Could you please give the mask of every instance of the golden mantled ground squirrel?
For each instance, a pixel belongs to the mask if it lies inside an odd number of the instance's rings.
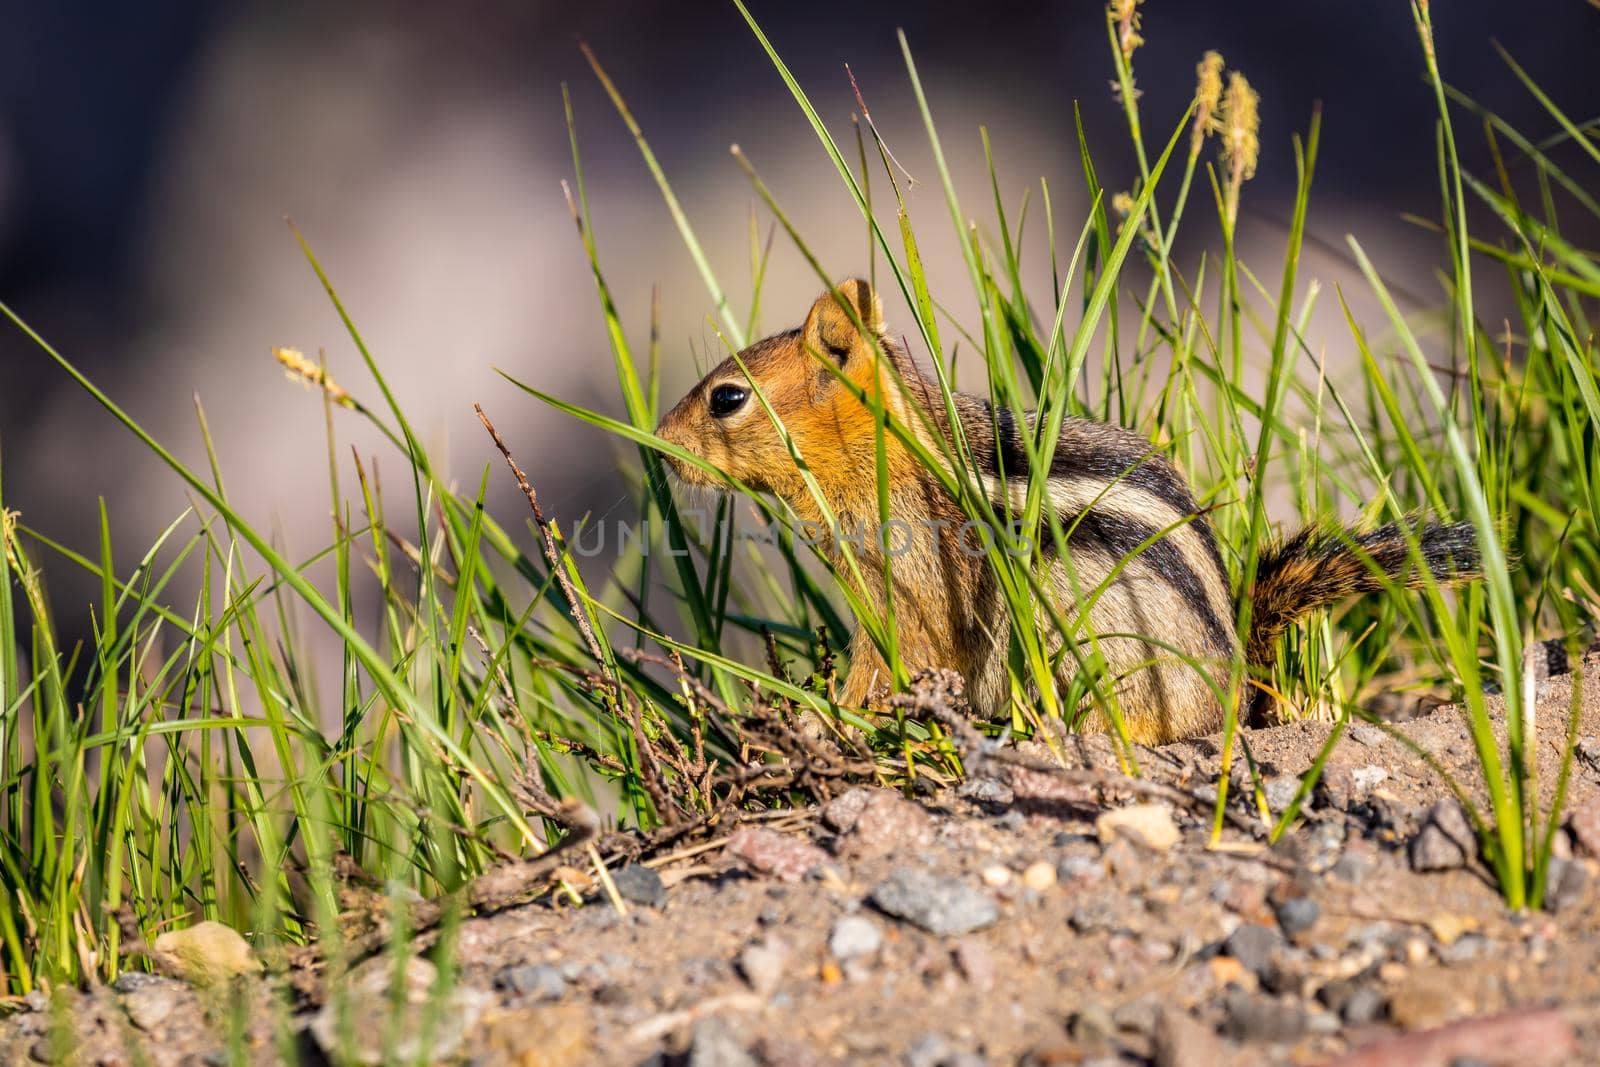
[[[1009,618],[990,562],[952,536],[969,518],[922,461],[891,435],[878,433],[869,396],[940,457],[949,451],[950,425],[939,388],[885,332],[879,300],[866,282],[854,280],[820,296],[799,328],[762,340],[715,368],[664,417],[657,434],[747,485],[785,500],[802,521],[823,525],[823,514],[751,384],[757,385],[791,437],[829,505],[839,530],[881,529],[877,475],[878,439],[886,443],[891,524],[947,535],[853,540],[874,608],[883,609],[884,555],[889,555],[901,659],[909,669],[940,666],[961,672],[974,708],[986,716],[1006,713]],[[1102,636],[1097,643],[1133,740],[1155,743],[1219,730],[1224,711],[1200,672],[1161,646],[1171,646],[1208,668],[1224,693],[1237,644],[1236,604],[1212,530],[1178,470],[1139,435],[1111,425],[1068,417],[1050,463],[1046,490],[1063,531],[1078,590],[1094,590],[1123,559],[1134,555],[1089,609],[1089,627]],[[1264,673],[1286,628],[1311,609],[1384,587],[1373,567],[1410,586],[1420,585],[1401,528],[1392,524],[1365,533],[1309,528],[1260,555],[1245,651],[1251,670]],[[956,394],[954,407],[975,466],[995,507],[1019,509],[1029,482],[1027,455],[1013,415],[976,396]],[[1476,577],[1477,557],[1472,526],[1429,524],[1417,531],[1423,558],[1438,580],[1451,583]],[[858,708],[891,677],[872,641],[858,624],[839,704]],[[1067,619],[1073,618],[1072,574],[1051,552],[1041,581]],[[704,471],[668,458],[677,476],[689,485],[716,486]],[[1060,681],[1078,668],[1074,656],[1061,655]],[[1255,716],[1271,707],[1259,690]],[[1105,728],[1105,717],[1096,711],[1090,725]],[[930,441],[929,424],[947,443]],[[1036,542],[1048,550],[1048,532]]]

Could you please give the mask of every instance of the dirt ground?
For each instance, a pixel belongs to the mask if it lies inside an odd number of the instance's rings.
[[[1586,663],[1580,740],[1550,877],[1554,911],[1514,915],[1501,902],[1450,791],[1418,754],[1369,724],[1347,731],[1296,827],[1269,849],[1246,778],[1236,773],[1232,821],[1219,848],[1206,847],[1221,752],[1215,738],[1138,751],[1148,787],[1096,788],[1086,775],[1067,777],[996,761],[963,787],[910,797],[884,789],[854,789],[819,809],[746,824],[664,864],[613,871],[622,908],[598,888],[582,905],[551,899],[463,922],[453,935],[460,971],[439,1012],[422,1005],[437,976],[424,959],[408,965],[409,1001],[395,1015],[394,958],[379,955],[347,976],[349,1016],[311,1005],[287,1017],[259,1007],[240,1033],[229,1034],[219,997],[158,976],[126,975],[111,988],[19,1003],[0,1023],[0,1063],[222,1064],[230,1044],[252,1063],[282,1063],[286,1048],[309,1062],[327,1062],[321,1048],[352,1049],[356,1061],[541,1065],[685,1063],[700,1067],[896,1064],[908,1066],[1341,1064],[1345,1067],[1563,1067],[1600,1062],[1600,656]],[[1327,725],[1299,723],[1247,735],[1272,811],[1287,805],[1329,734]],[[1401,728],[1482,807],[1484,795],[1463,714],[1443,706]],[[1539,789],[1547,801],[1555,788],[1573,680],[1560,674],[1539,687]],[[1088,767],[1116,766],[1104,739],[1084,740],[1069,754]],[[283,998],[233,991],[266,1005]]]

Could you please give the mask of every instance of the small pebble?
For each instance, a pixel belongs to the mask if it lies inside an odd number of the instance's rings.
[[[725,852],[754,872],[771,876],[790,883],[799,882],[812,870],[828,862],[829,856],[819,848],[803,838],[762,827],[747,826],[735,831],[725,846]]]
[[[1072,855],[1060,860],[1056,868],[1058,880],[1062,882],[1071,882],[1077,880],[1088,882],[1099,881],[1105,874],[1105,864],[1098,856]]]
[[[843,961],[869,956],[877,951],[882,943],[882,934],[877,924],[862,915],[844,917],[835,922],[829,937],[829,951],[837,959]]]
[[[722,1019],[713,1016],[701,1020],[694,1025],[687,1059],[687,1067],[758,1067],[756,1059],[740,1045]]]
[[[1112,1014],[1113,1021],[1120,1030],[1148,1036],[1154,1033],[1161,1007],[1160,1000],[1150,996],[1144,996],[1128,1002],[1118,1007]]]
[[[881,911],[911,923],[939,936],[959,935],[992,925],[999,917],[999,909],[993,898],[960,879],[943,876],[915,868],[899,867],[871,891],[869,899]]]
[[[495,988],[518,996],[541,1001],[559,1000],[567,991],[567,981],[559,968],[549,964],[514,964],[503,968],[494,975],[493,983]]]
[[[1449,912],[1441,912],[1429,918],[1427,925],[1435,940],[1442,946],[1450,946],[1471,928],[1472,922],[1462,916]]]
[[[1388,769],[1375,765],[1370,764],[1355,769],[1351,772],[1355,791],[1359,794],[1366,794],[1389,777]]]
[[[188,995],[188,987],[178,982],[169,980],[161,984],[144,987],[137,991],[123,996],[122,1005],[133,1025],[148,1033],[152,1033],[178,1009],[181,998]]]
[[[775,938],[769,938],[765,941],[750,943],[740,953],[736,962],[737,969],[753,991],[762,996],[770,996],[777,989],[786,973],[791,950],[785,941]]]
[[[1489,939],[1479,934],[1467,933],[1452,943],[1439,948],[1438,955],[1442,963],[1453,966],[1473,963],[1486,953],[1490,945]]]
[[[650,907],[662,907],[668,898],[666,888],[658,873],[652,869],[639,864],[630,863],[610,873],[620,896],[628,902]]]
[[[861,813],[867,805],[873,794],[872,790],[858,787],[850,790],[833,799],[823,806],[821,813],[822,822],[837,833],[846,833],[853,829]]]
[[[958,788],[957,795],[969,799],[991,811],[1011,805],[1015,800],[1015,794],[1011,786],[992,776],[983,775],[970,778]]]
[[[1057,881],[1057,867],[1045,861],[1038,861],[1025,868],[1022,877],[1023,884],[1029,889],[1039,892],[1044,892],[1054,887]]]
[[[1413,870],[1421,872],[1457,869],[1465,866],[1477,853],[1477,843],[1475,835],[1465,813],[1458,802],[1452,799],[1438,801],[1429,811],[1423,824],[1408,846],[1408,857]]]
[[[1119,839],[1130,840],[1153,851],[1168,852],[1182,837],[1174,821],[1170,809],[1162,804],[1146,803],[1117,808],[1103,813],[1096,819],[1096,831],[1102,843],[1109,844]]]
[[[1258,924],[1246,922],[1240,925],[1223,943],[1224,951],[1257,977],[1262,978],[1270,972],[1283,945],[1282,937],[1274,930]]]
[[[1293,897],[1276,905],[1274,912],[1280,927],[1285,935],[1292,936],[1313,926],[1320,916],[1320,907],[1315,900],[1308,897]]]
[[[1167,1006],[1160,1009],[1152,1042],[1152,1061],[1156,1067],[1226,1067],[1236,1059],[1224,1046],[1213,1030],[1174,1007]]]
[[[993,956],[982,942],[972,939],[965,939],[956,945],[953,954],[957,966],[970,983],[980,990],[986,991],[993,986],[997,972],[997,966]]]
[[[1553,914],[1576,910],[1587,898],[1591,879],[1585,862],[1555,857],[1549,860],[1544,906]]]
[[[1368,747],[1380,744],[1385,740],[1385,734],[1378,728],[1365,723],[1357,723],[1350,728],[1349,733],[1350,738],[1357,743]]]
[[[1301,784],[1299,778],[1287,777],[1269,779],[1264,785],[1264,793],[1269,809],[1275,813],[1281,813],[1287,810],[1297,794]]]
[[[1223,1027],[1223,1033],[1234,1040],[1244,1042],[1284,1043],[1296,1040],[1306,1031],[1306,1012],[1300,1006],[1286,1000],[1234,991],[1225,998],[1227,1015]]]
[[[1079,1045],[1087,1049],[1097,1048],[1109,1042],[1116,1030],[1116,1025],[1111,1016],[1101,1004],[1091,1002],[1082,1006],[1073,1014],[1069,1027],[1072,1038]]]
[[[1353,1025],[1367,1025],[1380,1021],[1386,1015],[1388,1006],[1387,999],[1381,990],[1371,985],[1363,985],[1352,991],[1340,1009],[1340,1015],[1346,1023]]]
[[[1334,864],[1331,869],[1333,876],[1349,883],[1359,885],[1373,868],[1370,856],[1348,849]]]

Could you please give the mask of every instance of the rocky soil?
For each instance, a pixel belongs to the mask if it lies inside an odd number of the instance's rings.
[[[1376,726],[1351,727],[1294,829],[1269,848],[1245,776],[1236,776],[1234,817],[1218,848],[1207,848],[1220,756],[1216,738],[1138,751],[1148,787],[1131,787],[993,761],[962,788],[907,795],[884,789],[853,789],[817,809],[746,823],[697,847],[612,872],[616,897],[595,885],[578,906],[568,894],[466,921],[448,935],[459,967],[445,988],[431,962],[377,955],[342,979],[349,996],[287,1010],[265,977],[206,992],[157,975],[126,974],[112,988],[29,998],[0,1020],[0,1063],[189,1064],[345,1061],[447,1063],[542,1065],[686,1063],[698,1067],[894,1064],[917,1067],[999,1064],[1194,1067],[1289,1064],[1352,1067],[1563,1067],[1600,1062],[1600,658],[1590,657],[1567,820],[1557,835],[1550,912],[1513,915],[1498,896],[1465,817],[1435,769]],[[1329,729],[1305,722],[1248,735],[1271,811],[1288,806]],[[1482,806],[1473,747],[1460,711],[1445,706],[1401,728]],[[1573,682],[1558,675],[1540,687],[1540,788],[1554,792]],[[1071,761],[1105,770],[1117,765],[1103,738],[1070,745]]]

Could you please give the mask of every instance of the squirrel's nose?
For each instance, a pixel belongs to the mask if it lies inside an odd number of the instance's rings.
[[[690,398],[685,398],[661,419],[655,431],[656,436],[670,444],[692,451],[692,447],[684,434],[685,408]],[[684,477],[685,466],[679,458],[666,452],[661,452],[662,458],[675,476]]]

